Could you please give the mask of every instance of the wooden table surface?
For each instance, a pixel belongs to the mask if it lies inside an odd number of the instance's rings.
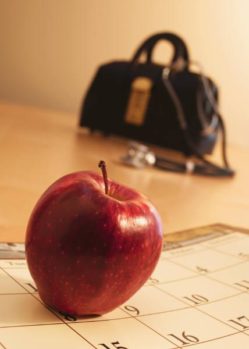
[[[97,166],[100,159],[107,161],[109,177],[117,181],[137,189],[147,195],[159,210],[164,224],[164,230],[166,234],[177,231],[219,222],[249,228],[249,149],[245,149],[235,146],[229,148],[229,159],[237,171],[236,177],[232,179],[209,178],[161,171],[154,168],[148,168],[141,170],[125,167],[119,163],[119,158],[126,150],[126,142],[120,139],[106,138],[99,136],[92,136],[78,129],[77,124],[78,116],[73,114],[44,110],[32,107],[13,105],[2,102],[0,106],[0,233],[0,241],[24,241],[27,222],[34,204],[42,193],[53,181],[67,173],[82,170],[90,170],[99,171]]]

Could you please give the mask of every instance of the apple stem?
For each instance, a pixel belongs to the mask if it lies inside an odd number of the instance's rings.
[[[108,181],[107,174],[106,165],[105,161],[101,160],[99,163],[98,167],[101,168],[102,173],[104,181],[105,189],[105,194],[108,194]]]

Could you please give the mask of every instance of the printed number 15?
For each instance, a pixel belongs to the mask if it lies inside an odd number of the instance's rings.
[[[115,348],[116,349],[129,349],[126,347],[120,346],[120,344],[117,340],[116,342],[111,342],[111,346]],[[106,345],[107,344],[102,343],[100,344],[98,345],[100,345],[107,349],[111,349],[111,347]]]

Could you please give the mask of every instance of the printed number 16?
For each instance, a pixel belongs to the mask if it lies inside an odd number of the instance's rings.
[[[120,346],[120,344],[117,340],[116,342],[111,342],[111,345],[116,349],[129,349],[126,347]],[[107,349],[111,349],[109,345],[108,347],[106,344],[100,343],[102,344],[98,344],[100,345]]]

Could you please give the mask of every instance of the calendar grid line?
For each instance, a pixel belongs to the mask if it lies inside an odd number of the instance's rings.
[[[212,304],[215,303],[232,298],[236,297],[243,294],[247,294],[247,291],[241,291],[237,293],[232,295],[217,299],[212,301],[208,301],[208,304]],[[169,311],[165,311],[166,313],[169,312],[175,312],[181,310],[187,309],[189,308],[193,308],[197,307],[195,305],[191,305],[187,303],[185,303],[189,305],[188,307],[178,308]],[[156,288],[162,292],[163,292],[169,295],[169,293],[163,289],[160,288],[160,285],[155,285]],[[154,313],[152,314],[146,314],[149,315],[155,315],[160,313]],[[197,306],[201,306],[206,304],[206,303],[204,304],[200,304]],[[147,316],[145,315],[138,315],[139,317],[142,316]],[[164,313],[163,311],[162,313]]]
[[[221,281],[221,280],[214,278],[216,277],[210,276],[210,274],[215,273],[216,273],[216,271],[214,272],[210,272],[198,274],[194,275],[190,277],[176,279],[168,281],[164,281],[159,283],[161,285],[167,285],[173,283],[181,282],[186,280],[193,279],[197,278],[201,276],[208,278],[208,279],[216,281],[222,284],[230,287],[234,289],[238,290],[238,288]],[[151,287],[157,285],[144,285],[145,287],[149,286]],[[175,263],[179,266],[184,266],[181,264],[179,264]],[[192,271],[194,271],[190,268],[186,270]]]
[[[0,265],[0,268],[8,270],[10,269],[11,270],[15,269],[18,270],[26,270],[26,267],[13,267],[15,266],[11,267],[1,267]]]
[[[21,328],[32,327],[49,326],[62,325],[63,327],[64,323],[62,322],[54,322],[52,323],[43,323],[31,324],[9,325],[4,326],[0,326],[0,329],[13,328]]]
[[[207,239],[200,242],[195,242],[196,239],[192,239],[194,240],[192,244],[189,244],[185,245],[184,246],[185,241],[187,244],[188,240],[184,240],[183,242],[183,246],[182,246],[175,248],[163,249],[163,252],[169,252],[186,248],[198,245],[199,249],[197,251],[193,250],[190,251],[183,254],[185,255],[197,253],[203,250],[205,250],[205,248],[211,246],[206,243],[213,240],[216,240],[215,236],[214,238],[208,238]],[[224,241],[219,242],[219,246],[222,246],[230,243],[231,241],[224,240]],[[241,240],[248,238],[246,234],[242,235],[242,233],[239,237],[240,241]],[[232,236],[235,233],[227,233],[229,234],[224,233],[222,237]],[[169,258],[173,258],[176,256],[171,256],[173,257],[167,257]],[[207,234],[207,238],[208,237],[209,234]]]
[[[185,306],[187,307],[176,308],[168,310],[166,310],[158,312],[150,313],[136,315],[128,314],[132,317],[140,318],[141,317],[150,316],[154,315],[165,314],[179,311],[189,309],[189,306]],[[124,309],[120,308],[120,309],[124,311]],[[162,291],[161,288],[160,290]]]
[[[29,342],[33,332],[40,335],[48,333],[64,333],[63,327],[68,328],[68,339],[72,337],[72,348],[78,341],[77,336],[89,346],[96,349],[102,347],[110,349],[115,347],[129,349],[136,347],[179,349],[196,346],[212,348],[215,341],[222,347],[227,343],[238,343],[238,347],[249,347],[249,317],[246,309],[249,287],[249,280],[247,276],[245,263],[248,263],[246,245],[243,249],[244,256],[240,255],[238,246],[245,246],[241,242],[233,248],[232,242],[247,238],[246,234],[233,239],[223,240],[217,243],[205,241],[192,243],[197,245],[189,253],[177,254],[172,257],[167,256],[168,249],[161,259],[163,262],[151,282],[142,286],[147,288],[142,291],[141,296],[135,296],[134,303],[128,301],[111,314],[104,319],[71,318],[46,305],[38,296],[37,292],[27,285],[34,282],[23,270],[27,270],[27,265],[13,265],[8,266],[6,262],[0,264],[0,270],[24,290],[23,292],[2,274],[2,285],[7,282],[3,289],[10,292],[0,293],[0,299],[8,316],[5,320],[3,312],[0,341],[0,349],[9,349],[12,333],[24,334],[26,341],[26,349],[32,348]],[[54,317],[39,308],[37,320],[43,323],[33,323],[32,308],[28,310],[27,315],[21,316],[20,309],[25,309],[21,299],[25,300],[25,304],[35,306],[29,295],[49,311]],[[11,312],[9,317],[7,302],[11,305],[15,295],[17,300],[10,308]],[[197,292],[204,299],[199,302],[194,303]],[[218,249],[230,242],[231,246],[225,247],[223,251]],[[138,312],[125,309],[126,304]],[[51,345],[46,338],[47,348],[51,349]],[[62,338],[62,348],[66,347],[66,343]],[[11,328],[25,328],[22,330],[11,330]],[[127,333],[125,323],[130,330]],[[43,330],[34,329],[42,326]],[[227,257],[237,257],[238,261],[232,258]],[[208,265],[209,257],[212,263]],[[169,267],[167,274],[165,268]],[[38,343],[39,337],[34,341]],[[23,345],[21,341],[18,348]],[[184,284],[187,288],[183,291]],[[198,285],[203,287],[198,290]],[[6,297],[1,300],[1,295]],[[201,265],[195,265],[199,261]],[[18,316],[13,315],[17,311]],[[149,341],[145,341],[148,335]],[[160,294],[158,290],[166,295]],[[242,272],[237,274],[237,270]]]
[[[214,273],[222,271],[227,270],[235,266],[241,265],[241,264],[249,262],[247,260],[243,260],[241,261],[240,261],[231,265],[224,267],[215,269],[215,270],[208,272],[210,273]],[[196,271],[190,268],[185,267],[184,265],[174,260],[170,259],[170,263],[171,262],[180,266],[183,267],[188,270],[196,273]],[[197,275],[199,275],[198,273]]]
[[[249,329],[247,328],[243,330],[237,330],[237,328],[229,324],[224,321],[219,319],[208,313],[207,313],[199,308],[199,306],[189,306],[191,307],[206,315],[207,315],[212,318],[234,329],[238,331],[238,333],[242,333],[246,335],[247,336],[249,336],[249,333],[244,332]],[[171,296],[179,301],[180,301],[185,304],[187,304],[186,302],[181,299],[182,298],[177,297],[169,292],[165,290],[164,290],[166,294],[167,294]],[[181,265],[183,268],[193,270],[185,266],[180,264],[181,263],[175,263]],[[223,282],[226,286],[235,288],[234,286],[227,284]],[[205,273],[204,277],[208,277],[207,276]],[[234,265],[228,267],[232,268]],[[241,292],[246,294],[248,292]],[[160,288],[155,285],[154,286],[158,288]],[[220,280],[216,280],[214,281],[218,281]],[[237,266],[237,263],[236,264]],[[237,291],[237,288],[236,289]]]
[[[214,341],[220,339],[228,337],[242,333],[247,335],[247,333],[245,333],[246,329],[244,330],[237,330],[237,328],[230,326],[226,323],[207,313],[203,312],[201,312],[213,318],[217,321],[221,322],[226,325],[227,325],[233,329],[235,330],[235,332],[225,335],[202,341],[195,343],[184,345],[184,347],[188,347]],[[148,316],[153,315],[158,315],[159,313],[152,313],[154,314],[149,314],[137,315],[135,316],[131,315],[131,317],[136,318],[134,319],[139,320],[139,318]],[[189,309],[189,308],[198,309],[196,306],[192,306],[188,304],[189,305],[185,308],[178,309],[178,310]],[[175,298],[176,299],[181,301],[181,299],[172,295],[170,292],[165,292],[165,293]],[[171,341],[167,338],[166,338],[162,335],[164,338],[173,344],[176,345],[173,341]],[[143,323],[147,327],[151,329],[151,327],[149,325],[145,324],[141,321],[139,322]],[[159,289],[159,286],[158,285],[154,285],[155,288]],[[171,349],[177,348],[179,348],[181,349],[182,347],[177,346]],[[165,311],[160,313],[164,313],[166,313],[169,311]],[[163,293],[164,291],[161,289],[160,289]],[[125,313],[126,311],[122,309]],[[240,292],[243,293],[247,293],[245,292]],[[181,302],[185,303],[184,301]],[[176,311],[176,309],[173,310]]]
[[[74,321],[70,321],[67,323],[94,323],[107,322],[116,321],[132,318],[134,317],[130,314],[130,315],[125,317],[119,318],[121,317],[117,318],[104,319],[96,320],[81,320],[80,316],[79,318],[78,318]],[[122,310],[121,308],[118,309]]]
[[[212,239],[201,242],[201,244],[207,244],[208,241],[214,241],[218,239],[219,240],[218,243],[220,245],[224,245],[229,243],[235,240],[241,240],[248,239],[248,237],[249,229],[246,233],[244,232],[234,231],[227,233],[226,232],[221,236],[217,238]],[[225,238],[224,239],[224,240],[221,239]],[[232,239],[229,238],[231,237]]]
[[[81,320],[78,317],[75,323],[96,323],[101,322],[116,321],[126,319],[132,317],[132,318],[139,317],[137,318],[148,316],[170,313],[188,309],[190,308],[194,308],[194,306],[190,305],[187,302],[185,307],[175,308],[167,310],[157,312],[141,314],[135,316],[126,311],[121,307],[118,308],[130,316],[119,318],[102,319],[96,320],[85,320],[87,319]],[[229,296],[228,296],[211,301],[208,302],[208,304],[212,304],[224,300],[236,297],[240,295],[245,294],[248,292],[246,291],[241,291],[237,293]],[[158,285],[151,285],[153,288],[153,286],[157,289],[164,293],[168,293],[166,292],[160,288],[161,283]],[[47,308],[52,311],[54,310],[49,308]],[[13,295],[11,294],[7,294],[11,296]],[[203,304],[198,305],[201,306],[205,304]]]
[[[219,250],[219,249],[212,246],[206,245],[208,246],[202,246],[204,247],[197,249],[199,250],[194,250],[187,252],[189,253],[178,254],[180,255],[168,256],[169,257],[163,256],[162,260],[168,259],[166,260],[171,261],[179,257],[177,256],[185,257],[185,256],[197,254],[203,251],[206,251],[208,249],[217,252],[234,257],[239,258],[243,258],[239,256],[235,256],[232,254],[227,253]]]
[[[219,250],[219,249],[212,246],[212,247],[207,246],[207,249],[220,253],[227,256],[234,257],[241,259],[243,259],[244,262],[248,262],[249,260],[249,258],[247,257],[243,257],[239,255],[237,255],[235,256],[234,254],[224,251]]]
[[[248,257],[246,258],[242,256],[238,255],[234,255],[230,253],[224,251],[220,251],[217,247],[210,246],[208,245],[204,245],[203,248],[196,250],[188,251],[190,252],[182,254],[171,256],[164,256],[163,255],[162,260],[172,262],[174,262],[176,258],[180,257],[178,256],[184,257],[188,255],[198,254],[199,253],[208,249],[209,250],[217,252],[228,256],[233,257],[240,259],[241,260],[236,263],[241,264],[239,263],[244,262],[249,261],[249,259]],[[163,251],[165,252],[169,252],[172,250],[167,250],[169,251]],[[220,271],[222,269],[217,269],[217,271]],[[229,243],[227,242],[226,242],[227,245]],[[225,243],[222,244],[223,246]]]
[[[187,280],[196,278],[200,275],[193,275],[191,276],[190,276],[178,279],[173,279],[165,281],[160,282],[160,284],[166,284],[175,283],[175,282]],[[150,287],[155,285],[150,284],[152,285],[144,285],[145,287],[150,286]]]
[[[67,325],[71,330],[85,341],[94,348],[97,349],[98,349],[97,347],[83,336],[71,326],[69,324],[65,323],[66,327]]]
[[[126,319],[131,317],[134,318],[138,318],[155,315],[164,314],[180,311],[185,310],[190,308],[194,308],[196,307],[191,305],[186,302],[186,306],[185,307],[175,308],[167,310],[157,312],[141,314],[137,315],[136,316],[131,314],[127,311],[120,307],[118,308],[130,316],[127,317],[106,319],[92,320],[80,320],[80,318],[77,319],[75,323],[91,323],[106,322],[115,320],[116,321]],[[211,304],[225,300],[236,297],[243,294],[247,294],[247,291],[241,291],[237,293],[229,296],[224,297],[211,301],[208,302],[208,304]],[[157,285],[151,285],[163,293],[170,294],[161,288],[160,287],[161,283]],[[201,306],[205,304],[203,304],[198,305]]]
[[[74,329],[67,323],[61,318],[59,316],[54,310],[47,307],[46,307],[49,311],[55,315],[61,322],[63,324],[68,327],[73,331],[85,341],[94,348],[97,349],[99,349],[96,347],[86,339],[79,333]],[[2,270],[9,276],[18,284],[23,288],[26,290],[22,284],[8,273],[5,271],[0,267],[1,271]],[[44,306],[44,304],[41,300],[34,296],[34,293],[27,291],[29,295],[30,295],[38,302]]]
[[[193,343],[184,345],[184,347],[188,347],[194,346],[211,342],[215,342],[214,341],[222,339],[233,336],[237,335],[241,332],[235,332],[233,333],[232,333],[218,337],[209,339],[207,340],[200,341],[196,343]],[[181,347],[175,347],[178,348],[183,349],[182,345]]]
[[[26,270],[26,267],[21,268],[17,267],[1,267],[0,265],[0,269],[7,270],[14,270],[12,269],[21,270]]]
[[[0,342],[0,347],[3,349],[8,349],[2,344],[4,343]]]
[[[138,319],[136,316],[133,316],[129,314],[131,317],[132,318],[133,318],[143,325],[151,330],[161,337],[163,338],[167,341],[174,345],[177,345],[174,342],[167,338],[162,334],[151,327]],[[175,347],[171,349],[182,349],[178,346],[173,346]],[[123,309],[122,310],[122,311],[126,313],[128,312]]]
[[[245,333],[246,330],[248,330],[249,329],[240,330],[239,330],[235,327],[216,317],[200,309],[199,306],[190,306],[190,308],[192,308],[208,316],[225,325],[237,331],[234,334],[238,333],[242,333],[246,335],[249,335],[249,334]],[[165,293],[166,293],[174,298],[179,301],[186,304],[186,302],[182,300],[182,299],[175,296],[169,292],[165,291]],[[214,340],[217,339],[219,338],[214,338]]]
[[[226,283],[223,281],[215,278],[212,274],[218,272],[225,270],[228,270],[238,265],[237,263],[232,265],[231,265],[221,270],[222,269],[217,269],[214,271],[210,271],[206,273],[200,274],[204,277],[218,282],[219,283],[231,288],[238,290],[238,287],[234,286],[231,284]],[[182,267],[187,270],[190,271],[197,273],[196,277],[201,275],[196,272],[196,271],[178,262],[176,262],[174,261],[175,264]],[[245,261],[240,263],[239,264],[239,265],[247,262]],[[182,281],[180,278],[179,281]]]
[[[224,321],[219,319],[208,313],[207,313],[199,308],[199,306],[190,306],[192,307],[200,312],[204,313],[205,315],[209,316],[231,328],[235,329],[238,333],[242,333],[247,336],[249,336],[249,333],[245,332],[249,329],[247,328],[246,328],[242,330],[237,330],[237,328],[229,324]],[[205,277],[212,280],[212,279],[223,284],[224,285],[232,288],[237,290],[238,288],[230,284],[228,284],[220,280],[210,277],[206,273],[202,276]],[[174,260],[171,259],[169,260],[177,265],[182,267],[187,270],[197,273],[196,271]],[[238,263],[235,263],[224,268],[222,268],[222,270],[228,270],[234,267],[235,266],[249,262],[246,260],[244,260]],[[165,290],[162,290],[167,294],[184,303],[186,303],[186,302],[170,293]],[[215,272],[221,271],[221,269],[216,269],[217,270],[207,273],[211,274]],[[218,250],[214,250],[217,252],[223,254]],[[244,294],[248,293],[247,291],[243,291]],[[213,249],[208,247],[210,246],[207,246],[208,249],[211,250]],[[158,285],[153,285],[156,287],[159,289]]]
[[[221,284],[231,288],[235,290],[238,290],[238,287],[234,286],[233,284],[229,284],[217,278],[216,278],[212,275],[205,275],[206,278],[217,282]],[[248,291],[243,291],[240,293],[248,293]]]
[[[205,250],[205,246],[203,247],[198,249],[197,251],[193,250],[186,252],[182,253],[181,256],[186,256],[192,254],[198,253]],[[170,261],[171,259],[176,258],[177,258],[177,255],[173,255],[169,256],[166,256],[168,257],[164,256],[163,255],[162,260],[166,259]],[[163,250],[163,252],[169,253],[174,251],[178,249],[170,249],[168,250]],[[181,247],[184,248],[186,247]],[[200,247],[199,245],[198,247]]]
[[[48,311],[49,311],[61,321],[61,324],[67,327],[74,332],[82,339],[94,348],[97,349],[98,349],[94,344],[90,342],[83,336],[79,333],[73,328],[72,328],[68,322],[67,322],[52,308],[43,303],[41,300],[36,297],[33,297],[40,303],[48,309]]]
[[[28,294],[33,294],[30,292],[19,282],[14,277],[1,267],[0,266],[0,270],[1,270],[7,275],[17,284],[25,290]]]
[[[121,307],[117,309],[119,309],[125,312],[125,313],[129,315],[130,316],[119,318],[104,319],[96,320],[83,320],[77,319],[75,323],[94,323],[105,322],[109,322],[114,320],[117,321],[125,319],[138,317],[138,318],[142,317],[155,315],[162,314],[170,313],[182,310],[185,310],[189,308],[190,307],[185,307],[172,309],[164,311],[151,313],[148,313],[135,316],[126,311],[122,308]]]
[[[231,325],[220,319],[200,309],[196,306],[192,306],[185,302],[181,299],[173,295],[169,292],[166,291],[164,292],[173,297],[177,300],[187,305],[185,309],[189,308],[193,308],[202,313],[227,326],[232,329],[236,331],[235,333],[229,334],[229,336],[234,335],[239,333],[243,333],[245,335],[249,336],[245,331],[246,331],[246,329],[242,330],[238,330],[235,326]],[[221,298],[219,300],[211,301],[213,302],[208,302],[209,304],[232,298],[241,294],[243,294],[247,293],[246,291],[242,291],[238,293],[237,294]],[[223,268],[216,269],[215,272],[232,268],[233,267],[244,263],[248,261],[244,260],[243,260],[239,262]],[[216,338],[205,341],[199,342],[195,344],[190,344],[185,346],[191,346],[207,342],[210,342],[218,339],[227,337],[228,335],[224,335],[226,336],[216,337]],[[155,315],[159,313],[154,313],[152,314],[147,314],[135,316],[131,315],[131,317],[135,318],[138,321],[144,324],[142,321],[139,321],[139,318],[146,316]],[[170,261],[181,266],[188,270],[193,271],[192,269],[182,265],[181,263],[178,263],[171,259],[168,260]],[[237,290],[237,288],[224,282],[222,282],[222,284]],[[164,313],[173,312],[178,310],[182,310],[185,308],[180,308],[182,309],[176,309],[169,311],[160,312],[160,313]],[[165,290],[160,289],[161,282],[160,285],[151,285],[160,290],[163,291]],[[171,343],[175,345],[175,343],[162,335],[163,339],[164,338]],[[151,327],[146,324],[145,323],[146,327],[147,327],[153,330]],[[194,271],[197,275],[196,276],[200,276],[200,274],[195,271]],[[202,276],[207,277],[206,272],[203,276],[203,273]],[[125,313],[129,313],[123,309],[121,310],[125,312]],[[218,251],[214,250],[219,253],[222,251],[216,250]],[[211,250],[213,249],[208,247],[210,246],[206,247]],[[199,250],[195,252],[199,252],[202,250]],[[178,279],[179,281],[183,279]],[[216,281],[220,281],[218,280],[214,279]],[[177,348],[181,348],[179,347],[177,346]]]
[[[94,348],[97,349],[98,349],[94,344],[89,341],[83,336],[73,328],[71,327],[69,323],[64,320],[64,319],[60,317],[58,313],[52,308],[43,303],[42,301],[35,297],[39,303],[40,302],[43,305],[61,321],[63,325],[67,327],[80,337],[82,339]]]
[[[0,297],[3,296],[12,296],[23,295],[27,295],[27,293],[23,292],[15,293],[17,292],[13,293],[0,293]]]

